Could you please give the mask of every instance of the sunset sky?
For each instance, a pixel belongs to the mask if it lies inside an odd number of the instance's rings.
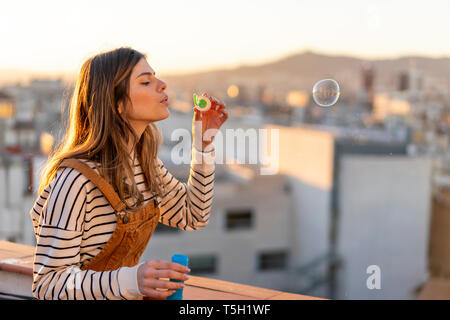
[[[368,58],[393,57],[412,54],[437,57],[450,56],[450,18],[450,0],[403,1],[364,1],[358,0],[324,1],[280,0],[276,1],[254,0],[230,0],[218,1],[208,0],[113,1],[78,0],[74,1],[31,1],[15,0],[2,2],[0,9],[0,69],[6,68],[53,72],[62,71],[77,71],[85,59],[93,54],[120,46],[131,46],[148,54],[150,63],[157,73],[174,73],[234,66],[242,64],[258,64],[307,49],[324,53],[349,55]]]

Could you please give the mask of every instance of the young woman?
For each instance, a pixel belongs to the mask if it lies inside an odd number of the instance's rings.
[[[214,133],[206,140],[204,133],[218,130],[228,117],[224,104],[213,98],[211,109],[205,112],[194,110],[192,156],[188,184],[180,182],[171,175],[157,156],[162,137],[155,123],[169,117],[168,98],[165,92],[166,84],[156,76],[145,55],[131,48],[123,47],[91,57],[83,64],[70,102],[70,115],[64,139],[51,155],[44,169],[39,186],[39,195],[30,213],[34,226],[37,241],[34,260],[32,293],[37,299],[140,299],[144,298],[164,299],[183,285],[160,278],[186,280],[189,269],[178,264],[165,261],[138,262],[158,222],[184,230],[194,230],[204,227],[208,222],[213,195],[215,150],[212,142]]]

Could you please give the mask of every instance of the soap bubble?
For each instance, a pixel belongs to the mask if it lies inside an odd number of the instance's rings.
[[[313,98],[316,104],[323,107],[329,107],[335,104],[339,97],[340,93],[340,89],[338,84],[335,80],[331,79],[324,79],[319,81],[314,85],[313,90]]]

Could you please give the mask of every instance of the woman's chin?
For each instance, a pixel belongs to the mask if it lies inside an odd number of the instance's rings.
[[[165,113],[163,113],[160,120],[163,120],[169,117],[170,113],[169,109],[167,108]]]
[[[168,118],[170,114],[170,111],[166,110],[168,111],[164,113],[161,113],[158,117],[154,117],[150,120],[148,120],[149,123],[154,122],[160,121]]]

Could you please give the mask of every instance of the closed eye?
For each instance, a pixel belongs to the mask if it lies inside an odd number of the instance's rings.
[[[145,82],[141,84],[145,85],[149,85],[151,83],[149,82]]]

